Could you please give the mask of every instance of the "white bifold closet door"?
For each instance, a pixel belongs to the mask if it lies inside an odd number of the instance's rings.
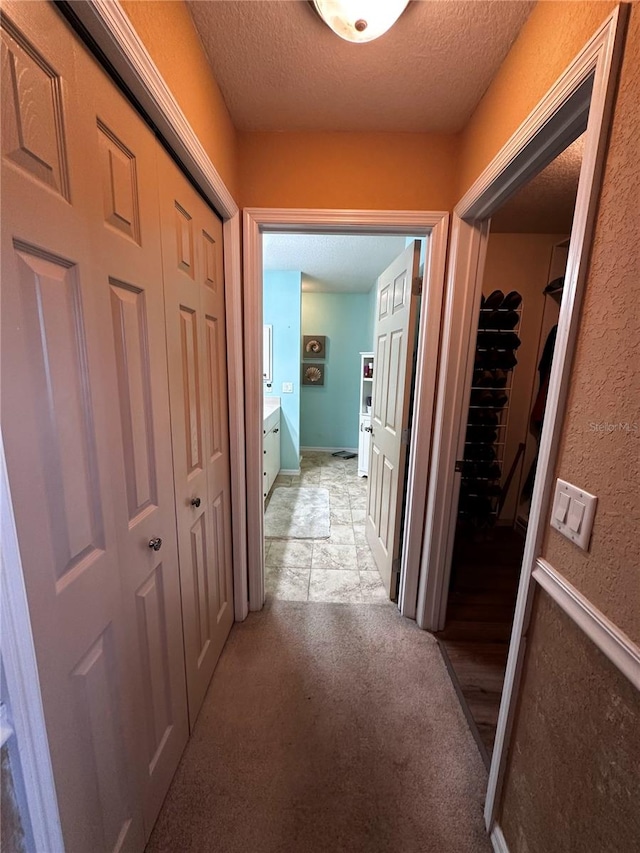
[[[233,622],[229,449],[222,237],[222,224],[164,151],[159,158],[160,207],[161,211],[174,468],[189,713],[190,725],[194,724],[216,664]]]
[[[134,663],[133,695],[136,708],[137,783],[142,791],[145,829],[151,831],[188,737],[182,618],[173,478],[164,306],[162,257],[157,188],[157,160],[160,147],[154,135],[94,61],[83,52],[83,83],[85,99],[93,98],[92,109],[83,108],[82,119],[94,146],[86,151],[87,165],[93,164],[94,174],[90,220],[93,250],[93,286],[100,289],[104,305],[101,323],[107,327],[110,347],[106,350],[101,385],[109,400],[111,473],[119,551],[124,616],[129,635],[128,652]]]
[[[84,48],[52,4],[9,2],[2,3],[2,293],[1,378],[2,430],[32,624],[55,781],[67,853],[143,850],[187,740],[187,680],[190,712],[193,721],[233,619],[229,511],[229,471],[221,224],[169,159],[149,129]],[[187,295],[177,295],[176,282],[183,277],[195,286]],[[160,203],[158,188],[172,169],[171,188]],[[182,213],[189,215],[190,226],[180,231]],[[171,314],[165,319],[165,286]],[[191,505],[197,488],[200,510]]]

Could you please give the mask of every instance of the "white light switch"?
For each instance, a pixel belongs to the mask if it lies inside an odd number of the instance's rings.
[[[554,516],[557,521],[564,524],[567,515],[570,503],[570,498],[568,494],[562,492],[558,497],[558,500],[555,509]]]
[[[597,498],[585,491],[565,481],[557,479],[551,518],[551,526],[583,550],[588,550],[597,503]]]
[[[293,393],[293,383],[291,382],[283,382],[282,385],[282,393]]]
[[[570,529],[575,533],[579,534],[585,511],[585,504],[576,499],[570,500],[570,509],[567,523]]]

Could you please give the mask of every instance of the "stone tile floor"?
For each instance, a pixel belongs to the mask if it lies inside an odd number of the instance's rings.
[[[357,476],[357,459],[344,460],[334,457],[329,453],[307,451],[302,455],[300,476],[279,475],[273,488],[296,486],[320,486],[329,489],[331,526],[330,537],[326,539],[265,539],[265,582],[267,597],[281,600],[355,603],[377,603],[391,605],[365,538],[365,510],[367,479]]]

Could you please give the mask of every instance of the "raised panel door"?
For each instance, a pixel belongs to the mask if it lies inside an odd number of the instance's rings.
[[[133,676],[127,653],[128,637],[122,603],[117,533],[111,491],[111,455],[108,388],[103,381],[109,331],[106,322],[110,294],[97,287],[90,245],[90,191],[86,163],[88,140],[80,121],[79,76],[69,31],[52,5],[3,3],[2,30],[3,53],[2,230],[2,324],[1,335],[2,425],[8,472],[29,605],[52,763],[67,853],[141,851],[145,839],[131,758],[135,751]]]
[[[228,416],[221,224],[167,156],[160,153],[159,162],[167,346],[169,362],[169,385],[173,418],[172,435],[187,687],[190,726],[195,722],[219,656],[233,621]]]
[[[375,368],[373,384],[368,487],[365,533],[375,561],[390,597],[394,598],[397,590],[401,535],[403,488],[406,469],[406,445],[402,440],[403,431],[408,425],[410,405],[411,368],[417,316],[417,299],[412,292],[413,279],[417,276],[419,261],[419,241],[414,241],[378,278],[375,328],[374,333]]]
[[[143,802],[145,835],[151,832],[188,737],[187,707],[173,478],[165,328],[162,258],[157,191],[156,138],[84,48],[76,45],[81,81],[84,132],[91,145],[85,156],[99,173],[91,199],[91,240],[94,268],[94,286],[102,299],[104,324],[109,333],[102,381],[110,400],[111,476],[129,654],[134,674],[137,785]]]

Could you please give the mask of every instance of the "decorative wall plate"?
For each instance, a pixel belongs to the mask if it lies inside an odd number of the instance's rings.
[[[325,364],[310,364],[302,363],[302,385],[313,385],[320,386],[324,385],[324,374]]]
[[[303,338],[303,357],[309,359],[324,359],[326,354],[326,336],[322,335],[305,335]]]

